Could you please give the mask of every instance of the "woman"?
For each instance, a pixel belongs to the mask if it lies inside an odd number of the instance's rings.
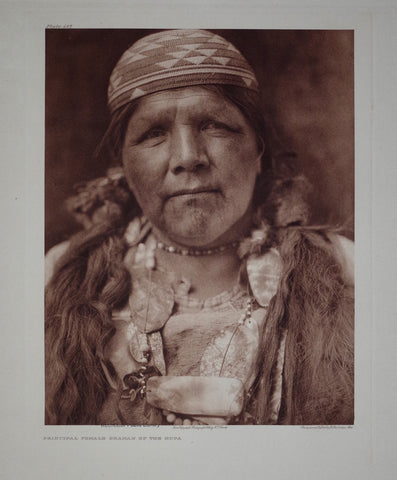
[[[230,42],[210,32],[197,30],[164,31],[139,40],[122,55],[111,76],[107,100],[113,117],[102,144],[122,163],[122,169],[110,170],[108,177],[87,183],[68,204],[86,229],[47,254],[48,281],[46,300],[46,422],[53,424],[348,424],[353,422],[353,310],[351,257],[349,241],[323,228],[308,227],[307,184],[303,177],[280,176],[271,153],[271,139],[259,107],[258,84],[251,66]]]

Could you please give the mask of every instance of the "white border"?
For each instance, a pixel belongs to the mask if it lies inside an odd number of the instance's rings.
[[[1,80],[5,86],[6,115],[1,124],[1,135],[6,163],[2,186],[5,232],[0,244],[4,256],[2,278],[3,333],[2,364],[4,369],[2,407],[4,414],[2,440],[5,478],[136,478],[253,478],[352,479],[392,478],[394,457],[392,449],[387,442],[396,393],[395,387],[387,390],[382,382],[389,365],[387,353],[395,355],[392,342],[396,337],[396,329],[383,315],[386,301],[391,299],[396,279],[389,262],[396,256],[388,240],[394,236],[384,227],[385,209],[393,213],[393,197],[386,188],[396,170],[390,141],[395,139],[395,121],[386,108],[396,104],[396,95],[391,86],[396,84],[396,67],[391,65],[397,46],[395,9],[366,7],[315,8],[311,7],[265,7],[262,3],[211,7],[206,0],[197,8],[176,2],[117,7],[105,6],[86,7],[66,3],[57,5],[40,3],[23,6],[4,4],[1,8],[4,13],[1,31],[5,46],[1,64]],[[42,440],[46,436],[131,436],[159,436],[157,427],[44,427],[42,423],[43,411],[43,355],[42,254],[44,250],[43,230],[44,100],[44,27],[50,24],[63,26],[71,23],[74,28],[168,28],[176,27],[232,28],[355,29],[356,161],[357,308],[356,317],[356,420],[353,429],[308,429],[297,427],[235,427],[199,430],[181,430],[162,426],[160,436],[181,437],[183,440]],[[389,288],[381,292],[372,289],[371,282],[387,277]],[[381,122],[379,110],[383,107],[388,123]],[[393,310],[387,308],[388,319],[393,319]],[[375,255],[371,257],[371,233]],[[377,315],[371,319],[371,310]]]

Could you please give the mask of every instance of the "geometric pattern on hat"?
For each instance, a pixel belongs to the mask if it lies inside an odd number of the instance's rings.
[[[238,86],[258,91],[258,83],[253,70],[241,53],[228,41],[216,34],[203,30],[167,30],[146,36],[134,43],[120,58],[111,75],[108,90],[108,105],[112,113],[117,109],[135,99],[152,93],[173,88],[210,84],[224,84]]]

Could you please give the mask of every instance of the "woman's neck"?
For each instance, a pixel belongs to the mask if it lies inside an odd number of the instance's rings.
[[[224,291],[229,290],[237,285],[241,262],[237,254],[238,245],[242,238],[248,235],[252,227],[252,213],[250,208],[233,226],[214,241],[203,242],[198,242],[193,246],[189,246],[189,242],[178,243],[163,232],[152,226],[152,233],[157,242],[157,248],[155,252],[156,264],[163,270],[174,273],[178,277],[188,282],[191,286],[189,293],[196,298],[203,299],[210,298]]]
[[[187,281],[191,286],[190,292],[195,298],[204,299],[212,297],[224,291],[229,290],[237,284],[240,266],[240,261],[237,254],[236,248],[229,249],[221,253],[217,253],[209,255],[194,256],[171,253],[161,249],[156,249],[156,262],[159,267],[164,270],[173,272],[180,278]]]

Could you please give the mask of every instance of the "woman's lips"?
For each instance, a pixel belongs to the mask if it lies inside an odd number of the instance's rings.
[[[166,202],[170,207],[181,208],[191,208],[193,207],[203,209],[213,208],[214,204],[220,193],[220,189],[208,188],[198,188],[196,189],[185,189],[175,192],[167,198]]]
[[[194,196],[198,195],[215,193],[219,193],[219,189],[214,188],[210,187],[196,187],[198,188],[188,189],[182,189],[172,193],[168,198],[170,198],[182,196]]]

